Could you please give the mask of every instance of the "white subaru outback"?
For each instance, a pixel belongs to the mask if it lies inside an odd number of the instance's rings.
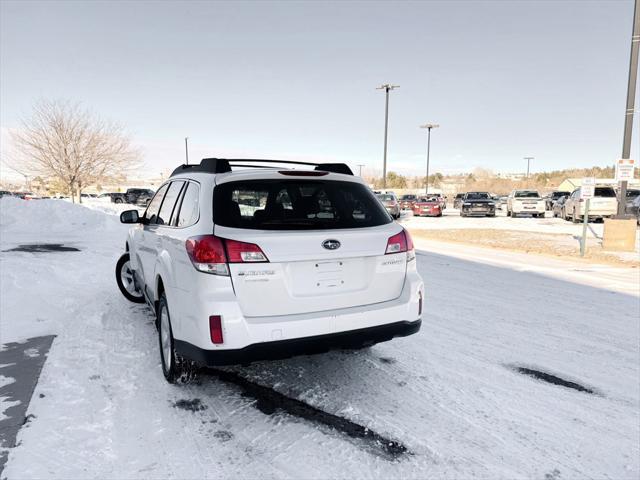
[[[417,332],[420,328],[424,294],[423,282],[417,271],[411,235],[393,220],[366,185],[345,164],[315,164],[281,161],[205,159],[198,165],[182,165],[158,190],[141,218],[136,209],[121,213],[121,222],[135,224],[128,234],[125,253],[116,264],[116,279],[123,294],[131,301],[150,304],[156,315],[163,374],[169,382],[188,379],[198,366],[242,364],[257,360],[282,358],[343,348],[360,348]],[[286,168],[295,163],[299,168]]]

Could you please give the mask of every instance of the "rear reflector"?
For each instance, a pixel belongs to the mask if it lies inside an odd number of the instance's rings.
[[[223,335],[221,321],[221,316],[209,316],[210,330],[210,336],[212,343],[217,344],[223,344]]]

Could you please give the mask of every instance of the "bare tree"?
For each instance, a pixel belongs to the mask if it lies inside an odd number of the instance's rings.
[[[88,110],[81,108],[80,104],[66,101],[41,101],[35,106],[31,117],[22,122],[22,126],[11,133],[11,138],[19,156],[13,159],[13,163],[20,163],[20,168],[29,172],[32,176],[39,175],[44,178],[58,181],[66,185],[73,199],[80,199],[83,188],[119,175],[125,171],[139,167],[140,156],[121,126],[101,119]]]

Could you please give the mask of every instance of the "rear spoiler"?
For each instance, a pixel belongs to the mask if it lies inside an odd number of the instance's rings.
[[[172,176],[188,172],[223,173],[231,172],[233,167],[256,168],[278,168],[278,165],[298,165],[313,166],[314,170],[349,175],[354,175],[349,166],[343,163],[316,163],[285,160],[255,159],[234,159],[212,158],[206,158],[201,160],[200,164],[182,165],[176,168],[171,175]]]

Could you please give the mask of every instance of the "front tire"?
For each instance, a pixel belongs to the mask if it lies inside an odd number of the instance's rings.
[[[117,284],[123,296],[133,303],[144,303],[145,299],[143,293],[136,284],[133,270],[131,268],[129,251],[121,256],[116,265],[115,271]]]
[[[175,352],[174,340],[166,295],[162,292],[158,305],[157,316],[159,347],[163,374],[168,383],[172,384],[181,383],[190,383],[197,378],[197,371],[195,363],[186,359]]]

